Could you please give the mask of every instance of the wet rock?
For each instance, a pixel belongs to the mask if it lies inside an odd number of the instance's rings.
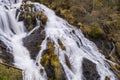
[[[93,41],[97,45],[98,48],[100,53],[102,53],[104,56],[106,56],[106,59],[110,55],[111,51],[112,51],[112,54],[114,54],[112,56],[115,55],[115,51],[113,49],[114,49],[114,43],[110,41],[107,39],[107,36],[106,37],[99,37],[100,38],[94,39],[89,37],[90,40]],[[112,51],[113,50],[113,51]]]
[[[36,30],[32,33],[32,34],[28,36],[23,39],[24,44],[25,48],[26,46],[29,51],[32,58],[35,59],[40,49],[40,46],[45,37],[45,34],[43,30],[42,32],[40,28]]]
[[[70,68],[68,69],[72,69],[71,66],[71,64],[68,56],[66,54],[65,56],[65,61],[66,65]]]
[[[0,43],[0,58],[1,58],[3,62],[10,64],[14,63],[13,62],[13,55],[8,52],[7,47],[1,40]]]
[[[58,43],[62,50],[66,50],[66,48],[63,44],[59,38],[58,41],[57,39]]]
[[[83,70],[83,75],[85,79],[83,80],[100,80],[100,76],[97,71],[96,68],[96,64],[95,64],[89,60],[84,58],[83,61],[82,65],[84,66],[82,66]]]

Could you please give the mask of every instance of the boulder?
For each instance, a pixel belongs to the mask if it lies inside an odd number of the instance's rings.
[[[7,47],[1,40],[0,42],[0,57],[2,61],[6,63],[11,64],[13,63],[13,55],[9,53],[8,49],[7,51]]]
[[[45,33],[43,30],[42,32],[40,28],[36,30],[32,33],[32,34],[28,36],[23,39],[24,44],[25,48],[26,46],[29,51],[32,58],[35,59],[37,55],[40,50],[40,46],[45,37]]]
[[[91,61],[85,58],[83,60],[82,66],[83,70],[83,74],[84,78],[83,80],[100,80],[100,76],[97,71],[96,68],[96,64],[95,64]]]

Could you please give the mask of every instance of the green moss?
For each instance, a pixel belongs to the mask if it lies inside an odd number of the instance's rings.
[[[59,61],[58,56],[54,54],[54,50],[55,48],[53,43],[49,43],[48,46],[48,51],[46,51],[42,57],[41,62],[40,63],[44,66],[46,71],[50,71],[46,73],[48,73],[48,75],[49,75],[51,72],[52,76],[48,76],[49,79],[50,80],[61,80],[62,76],[62,70],[61,65]],[[54,70],[50,70],[50,68],[52,69]],[[49,68],[48,69],[48,67],[49,67]]]
[[[61,74],[61,70],[60,66],[61,68],[60,63],[56,55],[50,55],[46,54],[42,57],[41,62],[41,63],[44,67],[51,66],[54,70],[54,72],[52,73],[56,74],[52,76],[52,79],[61,80],[62,72]],[[49,75],[48,77],[50,78]]]
[[[28,24],[28,29],[29,31],[33,29],[33,25],[31,23],[29,26]]]
[[[92,37],[93,38],[97,38],[102,37],[106,34],[105,33],[100,27],[98,24],[93,24],[95,25],[88,26],[88,25],[81,27],[81,29],[83,32],[83,33],[88,35]]]
[[[84,34],[89,34],[90,35],[91,30],[91,26],[86,25],[81,27],[80,27]]]
[[[104,36],[105,33],[104,32],[100,27],[99,25],[95,24],[96,25],[92,25],[91,29],[90,36],[94,38],[98,38]]]
[[[54,43],[49,43],[48,46],[48,48],[50,52],[50,54],[54,54],[55,46],[54,48]]]
[[[51,60],[51,65],[55,67],[55,76],[57,80],[61,80],[62,73],[61,70],[60,66],[61,68],[61,66],[59,61],[56,55],[55,54]]]

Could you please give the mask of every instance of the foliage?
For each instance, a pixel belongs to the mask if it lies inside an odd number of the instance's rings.
[[[4,66],[0,64],[0,80],[22,80],[22,75],[21,71],[19,71],[15,69],[5,66]]]

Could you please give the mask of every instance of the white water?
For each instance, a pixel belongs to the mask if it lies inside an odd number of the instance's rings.
[[[111,62],[105,59],[105,58],[97,49],[97,48],[94,43],[85,38],[81,31],[70,25],[64,20],[56,16],[54,12],[48,8],[41,4],[28,2],[31,4],[34,4],[36,9],[40,11],[43,11],[48,18],[48,19],[47,23],[45,27],[46,37],[44,41],[42,42],[41,47],[42,47],[37,57],[36,56],[36,61],[32,60],[30,57],[29,51],[23,46],[23,44],[22,39],[28,35],[30,35],[35,29],[28,33],[25,32],[25,27],[22,22],[17,22],[17,20],[15,18],[15,14],[16,8],[19,8],[21,4],[22,1],[20,0],[16,2],[18,3],[14,3],[14,1],[9,2],[6,0],[4,0],[4,4],[3,2],[0,2],[0,40],[2,40],[7,46],[10,50],[12,54],[14,57],[14,65],[17,67],[22,69],[23,71],[23,80],[47,80],[46,73],[40,74],[39,70],[42,68],[43,68],[40,63],[39,66],[36,66],[36,62],[38,62],[39,63],[42,56],[42,52],[47,48],[47,37],[49,37],[55,44],[55,51],[56,55],[60,54],[59,55],[58,57],[60,62],[62,65],[65,72],[66,76],[68,80],[82,80],[83,76],[82,71],[82,62],[83,58],[86,58],[96,64],[97,70],[100,76],[100,80],[104,80],[106,76],[108,76],[112,79],[110,80],[118,80],[114,77],[116,76],[109,70],[109,65],[105,62],[107,61],[111,63],[112,64],[110,65],[115,64]],[[65,59],[64,55],[66,54],[68,56],[72,67],[71,71],[65,63]],[[66,51],[61,49],[61,48],[57,41],[59,39],[60,39],[66,48]],[[4,6],[5,4],[8,8],[7,10]],[[75,33],[72,32],[74,29]],[[37,26],[36,29],[38,28]]]

